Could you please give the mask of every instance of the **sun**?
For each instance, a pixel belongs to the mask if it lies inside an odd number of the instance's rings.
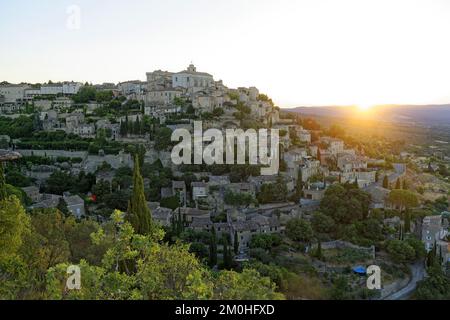
[[[358,105],[357,103],[357,108],[361,111],[367,111],[371,109],[374,105],[375,104],[365,103],[359,103]]]

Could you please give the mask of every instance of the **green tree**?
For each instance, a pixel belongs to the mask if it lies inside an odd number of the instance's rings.
[[[413,297],[419,300],[450,300],[450,277],[443,272],[440,264],[436,262],[431,265],[427,270],[427,277],[423,280],[418,283],[417,288]]]
[[[326,215],[332,217],[334,221],[340,224],[349,224],[367,218],[369,211],[370,199],[371,199],[369,194],[361,190],[356,188],[351,184],[347,184],[343,185],[339,184],[332,184],[326,191],[324,197],[321,201],[320,206],[320,211]]]
[[[110,90],[106,90],[104,91],[97,91],[95,94],[95,100],[100,103],[104,102],[108,102],[112,100],[113,98],[113,92]]]
[[[421,259],[425,257],[427,253],[421,240],[420,240],[413,236],[409,236],[405,241],[407,244],[413,248],[415,252],[415,256],[416,260],[417,260]]]
[[[168,299],[172,300],[203,299],[284,299],[283,295],[277,292],[275,284],[267,277],[263,277],[254,269],[244,269],[242,273],[231,271],[221,271],[213,275],[189,250],[189,246],[178,243],[172,246],[158,243],[163,237],[163,233],[160,229],[151,236],[136,234],[130,224],[123,221],[123,216],[121,212],[116,211],[112,216],[114,227],[108,230],[101,228],[91,236],[94,243],[98,244],[107,239],[115,239],[103,257],[101,265],[93,266],[82,259],[79,264],[84,281],[80,290],[65,290],[66,272],[69,263],[59,264],[49,269],[46,275],[46,285],[45,298],[52,299],[106,299],[110,300],[127,299]],[[129,269],[122,272],[118,269],[120,262],[133,258],[137,262],[134,269]]]
[[[276,292],[276,287],[269,277],[261,277],[257,271],[252,269],[244,269],[242,273],[239,273],[231,271],[224,271],[219,274],[214,286],[214,298],[222,300],[281,300],[285,297],[280,293]]]
[[[82,87],[81,87],[77,94],[76,94],[71,98],[73,99],[75,103],[87,103],[91,101],[95,101],[97,92],[94,86],[86,85]]]
[[[415,260],[416,254],[414,248],[405,241],[399,240],[390,240],[387,244],[386,248],[391,257],[395,262],[402,263],[409,263]]]
[[[249,246],[252,248],[260,248],[265,250],[269,250],[274,246],[280,245],[281,243],[281,239],[279,235],[275,234],[271,234],[259,233],[261,234],[256,234],[252,236]]]
[[[65,219],[63,214],[58,209],[34,209],[31,215],[31,233],[25,238],[23,246],[21,250],[21,254],[26,263],[36,271],[36,276],[40,278],[44,276],[48,268],[69,260],[70,254],[69,244],[66,238],[64,225]]]
[[[131,198],[128,205],[127,218],[137,233],[143,235],[152,233],[152,219],[150,210],[148,206],[145,198],[143,178],[142,178],[139,165],[139,161],[138,157],[135,157],[134,165],[133,180],[133,190]]]
[[[155,135],[155,140],[154,138],[155,144],[155,148],[157,151],[161,151],[167,149],[172,143],[171,139],[172,131],[170,128],[164,127],[156,130]]]
[[[287,195],[288,193],[286,184],[280,176],[275,183],[263,184],[259,193],[257,196],[258,201],[261,203],[266,203],[281,202],[286,201]]]
[[[242,192],[244,193],[235,193],[231,190],[227,190],[224,196],[224,200],[226,204],[235,206],[239,207],[246,206],[246,207],[252,204],[256,203],[256,201],[252,195],[248,193]]]
[[[160,206],[165,208],[169,208],[173,210],[177,209],[180,205],[179,201],[180,201],[179,197],[175,196],[171,196],[173,197],[162,198],[160,202]]]
[[[331,233],[335,228],[335,223],[332,217],[326,215],[320,212],[316,212],[313,214],[312,221],[311,219],[312,226],[315,232],[320,233]]]
[[[78,223],[72,216],[65,219],[64,224],[64,229],[65,237],[69,245],[70,255],[70,261],[78,264],[81,260],[85,260],[89,263],[95,265],[101,265],[102,258],[112,243],[112,241],[104,241],[100,244],[94,244],[91,238],[91,234],[98,232],[100,225],[96,222],[92,220],[82,220]],[[111,224],[106,224],[107,228],[109,228]]]
[[[411,191],[407,190],[397,189],[395,189],[390,192],[388,199],[389,202],[394,205],[399,209],[402,214],[404,210],[406,210],[419,206],[418,205],[418,199],[415,193]]]
[[[45,192],[55,194],[62,195],[63,193],[72,189],[74,185],[73,182],[73,178],[71,175],[59,170],[53,172],[47,180],[44,189]]]
[[[338,276],[336,280],[334,281],[332,289],[330,291],[330,298],[334,300],[343,300],[350,299],[351,295],[352,289],[347,280],[344,276]]]
[[[312,241],[313,235],[313,230],[310,223],[307,221],[303,219],[298,218],[294,218],[289,221],[286,226],[286,235],[291,239],[295,241],[308,242]]]

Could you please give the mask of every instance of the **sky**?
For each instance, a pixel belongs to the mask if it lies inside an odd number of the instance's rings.
[[[97,83],[144,79],[146,72],[160,69],[176,72],[184,70],[191,61],[197,66],[197,70],[210,73],[230,87],[255,86],[268,95],[281,107],[331,105],[414,104],[429,104],[450,103],[450,1],[444,0],[271,0],[168,0],[162,1],[140,0],[58,0],[0,0],[0,81],[17,82],[77,81]]]

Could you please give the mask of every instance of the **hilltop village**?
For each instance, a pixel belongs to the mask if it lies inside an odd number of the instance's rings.
[[[135,186],[134,175],[135,164],[139,165],[146,202],[153,220],[166,230],[165,240],[169,242],[181,241],[190,245],[190,251],[212,269],[240,270],[244,266],[250,266],[271,279],[286,298],[387,298],[410,283],[423,280],[423,275],[416,279],[416,270],[423,271],[420,261],[438,265],[442,272],[448,272],[450,258],[449,231],[449,155],[437,151],[433,154],[415,154],[407,152],[385,138],[370,144],[359,141],[338,126],[324,127],[312,118],[279,109],[268,95],[253,87],[229,88],[209,73],[199,71],[192,64],[180,72],[156,71],[146,73],[146,81],[95,84],[70,82],[38,84],[0,84],[0,148],[18,152],[22,158],[6,163],[6,180],[11,192],[19,196],[28,211],[56,210],[78,221],[92,221],[100,225],[108,224],[115,209],[127,212]],[[278,129],[280,137],[280,167],[277,175],[260,175],[260,165],[239,164],[233,165],[176,165],[171,161],[172,131],[182,128],[193,132],[193,121],[202,121],[204,128],[233,129]],[[383,285],[381,290],[372,291],[365,289],[365,267],[373,264],[383,266]]]

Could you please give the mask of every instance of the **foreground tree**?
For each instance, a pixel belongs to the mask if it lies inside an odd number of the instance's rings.
[[[111,235],[101,228],[91,236],[95,243],[100,243],[106,239],[113,238],[114,242],[104,255],[100,266],[93,266],[81,259],[80,266],[82,277],[82,285],[80,290],[65,290],[66,272],[69,263],[63,263],[49,269],[46,276],[46,298],[57,299],[200,299],[284,299],[283,295],[276,292],[276,286],[269,278],[260,276],[258,272],[252,269],[245,269],[241,274],[233,271],[222,271],[213,275],[210,270],[196,259],[194,254],[188,252],[188,245],[178,244],[171,246],[159,243],[165,234],[159,228],[150,235],[140,235],[135,233],[130,223],[123,220],[123,214],[116,210],[112,217],[115,225]],[[119,263],[131,259],[137,262],[135,270],[120,271]]]
[[[13,299],[30,297],[26,293],[32,286],[29,280],[29,275],[30,269],[19,255],[19,251],[24,242],[24,238],[29,234],[30,224],[29,218],[17,197],[13,196],[7,196],[0,201],[0,300],[7,299]],[[2,185],[0,189],[4,189],[6,185]]]
[[[23,242],[25,235],[29,232],[30,222],[29,218],[20,202],[18,198],[14,196],[10,196],[0,201],[0,261],[6,260],[14,256],[20,248]]]

